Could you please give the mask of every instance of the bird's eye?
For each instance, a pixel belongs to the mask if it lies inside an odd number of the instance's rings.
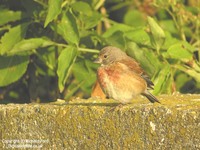
[[[107,58],[107,55],[104,55],[104,58]]]

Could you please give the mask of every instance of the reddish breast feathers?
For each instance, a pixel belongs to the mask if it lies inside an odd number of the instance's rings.
[[[107,83],[108,84],[107,82],[110,82],[115,83],[118,79],[119,81],[120,75],[120,71],[118,70],[122,70],[117,67],[120,67],[118,63],[117,65],[109,66],[103,66],[98,69],[98,73],[99,81],[101,85],[101,86],[106,87]]]

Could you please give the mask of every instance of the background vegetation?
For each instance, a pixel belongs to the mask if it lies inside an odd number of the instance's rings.
[[[0,2],[0,103],[14,102],[19,103],[37,101],[39,102],[50,101],[60,98],[68,99],[74,96],[85,98],[89,98],[92,87],[96,79],[96,69],[98,66],[92,62],[101,48],[107,45],[112,45],[125,50],[128,54],[136,59],[146,71],[152,79],[155,85],[154,94],[171,93],[178,91],[182,93],[200,93],[200,53],[199,48],[200,44],[199,37],[200,4],[195,0],[111,0],[107,1],[103,0],[17,0],[4,0]]]

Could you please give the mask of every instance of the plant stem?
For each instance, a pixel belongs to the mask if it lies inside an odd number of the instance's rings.
[[[165,8],[165,10],[169,13],[173,20],[177,29],[179,32],[179,34],[182,40],[186,41],[186,38],[182,27],[181,24],[178,23],[177,20],[176,16],[173,14],[175,12],[170,11],[169,8]]]
[[[79,46],[78,51],[79,51],[93,53],[99,53],[99,50],[95,49],[81,48]],[[60,43],[55,43],[56,46],[58,46],[67,48],[69,45],[64,44]]]
[[[66,1],[63,2],[61,6],[62,8],[68,3],[70,2],[66,0]]]
[[[33,0],[44,7],[48,7],[48,5],[43,2],[42,2],[38,0]]]
[[[93,49],[82,48],[78,48],[78,51],[88,52],[93,53],[99,53],[99,50]]]
[[[97,10],[104,4],[105,0],[99,0],[94,9]]]

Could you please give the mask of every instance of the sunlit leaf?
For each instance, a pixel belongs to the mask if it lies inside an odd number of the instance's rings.
[[[64,14],[63,15],[61,22],[57,25],[58,31],[58,32],[68,43],[72,43],[78,45],[79,41],[79,34],[77,26],[76,21],[73,15],[72,15],[69,11]]]
[[[175,25],[173,20],[167,19],[169,20],[162,20],[159,22],[161,27],[162,27],[165,32],[167,31],[176,35],[178,35],[178,31]]]
[[[12,47],[24,38],[25,34],[27,29],[28,23],[23,23],[25,24],[21,24],[12,28],[7,32],[3,35],[0,41],[1,42],[0,47],[0,54],[8,53],[12,48]]]
[[[93,14],[92,13],[92,10],[89,4],[85,2],[79,1],[72,4],[72,6],[73,10],[78,12],[82,14],[89,15]]]
[[[167,64],[165,64],[162,69],[163,70],[160,70],[154,78],[153,81],[154,79],[154,89],[153,93],[156,94],[158,94],[162,92],[163,91],[165,91],[164,93],[167,93],[165,92],[169,90],[167,89],[170,89],[170,84],[169,82],[171,74],[170,73],[170,66]],[[167,85],[169,86],[166,86]]]
[[[118,32],[113,33],[110,37],[106,38],[106,43],[107,41],[108,45],[112,45],[123,49],[125,48],[125,43],[126,45],[125,39],[122,32],[120,31],[116,31]]]
[[[185,66],[179,65],[175,65],[176,68],[184,72],[192,77],[198,82],[200,82],[200,72],[198,72],[195,70],[191,68]]]
[[[166,50],[171,46],[179,42],[179,40],[175,38],[171,35],[171,32],[170,34],[167,30],[165,33],[166,37],[164,44],[162,46],[162,50]]]
[[[76,2],[72,4],[72,10],[79,14],[77,15],[79,20],[80,20],[82,25],[81,28],[88,29],[95,27],[101,20],[102,16],[100,13],[94,10],[93,11],[91,7],[88,3],[80,1],[78,2]]]
[[[148,24],[150,29],[150,32],[152,36],[151,35],[152,44],[155,48],[157,51],[158,53],[160,49],[164,43],[165,39],[165,34],[163,30],[157,23],[153,18],[149,17],[146,19],[148,20]]]
[[[46,19],[44,25],[45,28],[49,23],[50,22],[58,16],[61,12],[62,8],[61,9],[62,0],[49,0],[48,3],[48,11]]]
[[[0,56],[0,86],[5,86],[10,84],[20,79],[26,71],[29,61],[29,56],[20,56],[14,55],[16,56]]]
[[[101,21],[102,15],[101,14],[97,12],[93,12],[93,14],[89,16],[85,16],[83,19],[85,25],[85,29],[89,29],[94,27]]]
[[[144,26],[145,24],[145,20],[143,14],[139,11],[134,9],[134,10],[127,11],[127,12],[124,17],[124,23],[128,25],[134,26],[135,27]]]
[[[185,59],[189,60],[192,59],[192,55],[194,55],[188,50],[188,46],[187,48],[184,43],[180,42],[176,44],[175,44],[170,47],[169,48],[167,51],[167,52],[170,57],[171,58],[178,59],[182,60],[180,59]]]
[[[4,9],[0,8],[0,19],[1,17],[0,22],[0,26],[12,21],[13,22],[19,20],[23,18],[22,12],[20,11],[14,11],[6,9]]]
[[[135,30],[131,30],[127,32],[125,32],[124,36],[128,38],[130,40],[138,44],[138,45],[149,46],[147,47],[152,47],[149,35],[143,30],[145,29],[133,29]]]
[[[140,48],[137,44],[133,42],[129,42],[127,45],[127,53],[139,62],[148,75],[152,75],[152,76],[154,75],[156,70],[157,70],[161,67],[161,63],[158,59],[158,58],[154,53],[153,51],[149,51],[149,50],[144,48]]]
[[[42,47],[44,47],[49,46],[54,44],[53,42],[42,38],[33,38],[29,39],[25,39],[16,44],[10,51],[9,53],[17,53],[21,52],[28,51]]]
[[[128,31],[133,30],[133,28],[127,25],[118,23],[116,24],[113,25],[113,26],[106,30],[106,31],[103,35],[103,37],[107,38],[108,37],[109,37],[115,33],[115,32],[119,31],[124,32],[128,32],[126,31],[130,32]]]
[[[58,79],[58,84],[60,92],[62,92],[64,89],[65,84],[70,71],[75,60],[77,55],[77,49],[73,47],[69,47],[65,49],[64,49],[59,56],[58,61],[58,67],[57,71]]]

